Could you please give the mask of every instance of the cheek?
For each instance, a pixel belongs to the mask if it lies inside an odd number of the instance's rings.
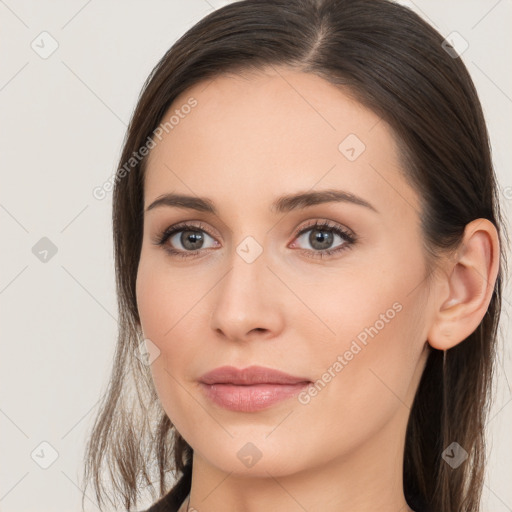
[[[311,424],[317,438],[325,440],[317,446],[319,460],[329,457],[331,452],[346,453],[381,431],[391,422],[394,415],[409,414],[411,384],[414,380],[416,365],[422,345],[420,324],[410,320],[418,316],[418,305],[397,286],[386,290],[380,287],[380,294],[369,299],[367,294],[354,294],[344,310],[339,310],[337,317],[332,313],[330,325],[335,325],[336,337],[334,341],[313,344],[309,356],[312,363],[312,374],[317,378],[310,393],[303,395],[296,419],[297,428],[301,425]]]
[[[208,283],[191,272],[184,272],[171,267],[165,257],[161,253],[143,249],[137,275],[136,288],[136,298],[140,317],[145,336],[156,341],[169,339],[183,322],[189,322],[194,310],[200,301]]]
[[[150,367],[151,372],[156,391],[166,413],[179,430],[188,428],[181,425],[180,420],[186,421],[187,415],[183,412],[190,408],[191,400],[190,396],[185,390],[193,376],[191,363],[196,359],[198,353],[204,352],[204,343],[199,335],[205,329],[194,329],[196,335],[191,334],[191,326],[199,325],[202,304],[201,299],[209,286],[207,282],[202,286],[194,285],[194,280],[185,272],[174,271],[166,264],[165,259],[154,255],[146,256],[143,251],[138,269],[136,287],[137,304],[144,336],[156,346],[159,352]]]
[[[318,385],[318,403],[329,404],[334,415],[343,416],[348,411],[361,415],[361,421],[367,413],[371,415],[380,414],[388,407],[395,407],[407,395],[419,356],[426,340],[426,305],[423,286],[417,286],[423,281],[424,273],[420,257],[407,259],[390,252],[387,258],[383,255],[367,266],[365,271],[355,271],[343,274],[343,278],[334,278],[318,287],[316,292],[308,296],[310,306],[329,328],[330,332],[318,323],[324,335],[313,337],[313,331],[308,338],[314,339],[309,348],[309,358],[312,363],[312,372],[320,381]]]
[[[421,259],[411,258],[407,259],[389,250],[386,255],[383,251],[370,260],[366,260],[346,272],[334,273],[321,281],[315,289],[308,293],[308,303],[331,330],[323,339],[331,345],[337,344],[337,350],[349,350],[352,340],[356,340],[363,346],[369,346],[372,339],[381,342],[371,344],[390,349],[385,340],[393,339],[393,346],[399,346],[406,338],[403,328],[421,298],[413,290],[423,280],[424,270],[420,264]]]

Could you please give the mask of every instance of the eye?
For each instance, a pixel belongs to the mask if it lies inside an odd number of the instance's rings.
[[[205,247],[205,242],[209,237],[214,243],[213,248],[217,243],[214,239],[206,230],[203,224],[194,225],[188,224],[180,224],[167,228],[164,232],[159,235],[154,243],[158,245],[164,246],[165,250],[174,256],[187,258],[196,255],[203,249],[207,249],[210,247]]]
[[[338,253],[353,246],[356,240],[355,235],[350,231],[336,224],[329,221],[314,221],[314,223],[300,230],[297,235],[297,240],[310,245],[313,249],[303,249],[302,251],[307,255],[311,257],[322,258]],[[331,248],[337,238],[341,240],[341,244],[337,247]],[[292,246],[296,245],[295,241]]]
[[[356,241],[356,237],[353,232],[329,221],[320,221],[316,220],[297,232],[294,239],[310,245],[312,249],[303,249],[299,247],[300,251],[309,257],[318,258],[324,258],[352,247]],[[202,250],[220,246],[202,223],[195,225],[182,223],[170,227],[156,237],[153,243],[162,247],[173,257],[184,258],[193,257],[199,254]],[[342,242],[337,247],[331,248],[337,237]],[[209,247],[205,245],[209,238],[214,243]],[[291,244],[292,248],[296,246],[295,241]],[[309,232],[309,236],[305,236]]]

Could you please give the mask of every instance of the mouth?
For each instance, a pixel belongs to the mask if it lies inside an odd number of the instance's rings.
[[[254,412],[262,410],[297,395],[300,391],[312,382],[307,378],[294,376],[274,369],[258,366],[253,366],[240,370],[230,366],[223,366],[203,375],[199,380],[201,389],[207,398],[215,404],[223,408],[240,412]]]

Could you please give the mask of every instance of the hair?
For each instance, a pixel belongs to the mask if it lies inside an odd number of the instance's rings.
[[[137,357],[140,327],[135,289],[143,232],[143,197],[146,157],[135,162],[127,173],[125,163],[151,139],[174,99],[193,85],[230,72],[259,71],[269,66],[284,66],[297,71],[316,75],[335,85],[381,117],[391,127],[400,149],[403,175],[421,196],[421,226],[428,269],[432,269],[441,256],[460,247],[465,226],[474,219],[487,218],[497,229],[500,243],[499,270],[488,309],[477,329],[461,343],[446,351],[431,348],[411,409],[407,427],[403,465],[404,494],[411,508],[444,512],[479,510],[485,470],[485,423],[493,397],[492,388],[506,258],[503,241],[506,234],[499,206],[499,194],[483,112],[473,83],[461,58],[444,51],[442,36],[412,10],[387,0],[248,0],[231,3],[207,15],[180,37],[154,68],[144,84],[126,134],[113,189],[113,232],[119,329],[112,374],[87,443],[84,476],[86,484],[92,481],[100,511],[107,497],[112,504],[121,501],[125,509],[133,510],[143,488],[153,491],[158,482],[160,498],[167,494],[179,505],[190,491],[193,451],[168,418],[157,397],[148,366]],[[470,454],[467,461],[454,470],[442,459],[442,451],[455,440]],[[110,489],[101,475],[106,468]]]

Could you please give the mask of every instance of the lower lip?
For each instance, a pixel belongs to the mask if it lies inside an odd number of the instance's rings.
[[[277,403],[290,398],[298,394],[304,388],[310,384],[309,382],[303,382],[291,385],[286,384],[268,384],[246,385],[220,384],[210,384],[200,383],[203,391],[210,400],[221,407],[234,411],[245,412],[253,412],[265,409]]]

